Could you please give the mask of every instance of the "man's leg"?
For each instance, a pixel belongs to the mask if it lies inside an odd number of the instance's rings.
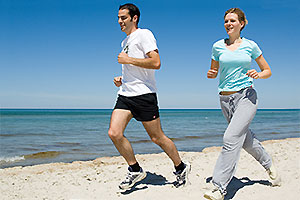
[[[188,178],[191,169],[191,165],[188,163],[184,163],[182,162],[178,152],[175,145],[172,140],[171,140],[166,136],[162,130],[160,121],[160,117],[156,119],[151,121],[143,122],[143,124],[148,134],[153,142],[161,147],[173,162],[175,167],[176,172],[173,173],[176,175],[176,181],[174,182],[174,186],[177,187],[183,186],[189,183]]]
[[[137,162],[135,158],[133,150],[131,145],[123,133],[127,125],[132,118],[133,117],[130,111],[128,110],[119,109],[115,109],[112,114],[111,117],[110,125],[109,129],[108,134],[115,146],[119,152],[125,159],[128,164],[128,165],[132,165],[136,163],[138,163]]]
[[[131,188],[138,182],[142,180],[146,177],[146,173],[142,170],[138,164],[136,159],[131,145],[123,133],[127,125],[132,118],[133,117],[131,113],[131,111],[122,109],[115,109],[112,114],[111,118],[110,127],[108,133],[115,146],[121,155],[123,156],[130,167],[129,166],[129,171],[125,179],[125,180],[120,183],[119,188],[123,190],[127,190]],[[138,172],[134,170],[139,169]]]
[[[160,117],[156,119],[151,121],[142,122],[145,129],[153,142],[161,147],[170,158],[173,162],[175,166],[178,166],[181,162],[181,160],[178,152],[175,145],[172,140],[171,140],[166,136],[162,130],[160,121]]]

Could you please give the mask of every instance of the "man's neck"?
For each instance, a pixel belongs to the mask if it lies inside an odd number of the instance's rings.
[[[138,28],[137,27],[133,27],[129,32],[126,32],[127,36],[128,36],[132,33],[136,31]]]

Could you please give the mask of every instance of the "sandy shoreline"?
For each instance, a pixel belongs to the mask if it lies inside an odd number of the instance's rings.
[[[166,199],[178,200],[189,199],[204,199],[203,196],[206,186],[205,180],[211,176],[218,155],[220,151],[220,147],[209,147],[200,152],[180,152],[183,159],[190,162],[192,166],[192,171],[190,175],[190,180],[191,184],[183,188],[174,188],[172,184],[175,178],[172,172],[173,168],[172,163],[164,153],[157,154],[137,155],[137,158],[140,164],[147,173],[147,177],[133,189],[124,193],[120,193],[118,189],[118,184],[125,176],[127,169],[127,165],[122,157],[107,157],[99,158],[93,161],[66,163],[55,163],[24,167],[17,167],[0,169],[0,195],[2,200],[25,199],[80,199],[84,200],[95,199],[107,200],[114,199],[157,199],[161,198]],[[276,165],[282,177],[282,186],[273,188],[269,186],[268,177],[262,166],[244,151],[242,151],[237,171],[233,180],[229,186],[229,191],[225,199],[244,200],[281,200],[285,199],[292,200],[297,199],[300,192],[300,138],[289,138],[291,139],[264,141],[263,144],[267,151],[271,154]]]

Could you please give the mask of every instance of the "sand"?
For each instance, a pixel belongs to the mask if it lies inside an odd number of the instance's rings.
[[[192,169],[190,176],[190,184],[182,188],[175,188],[172,184],[175,179],[172,163],[168,157],[163,153],[158,154],[136,155],[140,164],[147,173],[147,177],[140,183],[130,190],[125,192],[120,192],[117,185],[123,180],[127,171],[127,165],[122,157],[104,157],[91,161],[79,161],[71,163],[55,163],[24,167],[17,167],[0,169],[0,200],[29,199],[50,199],[56,200],[65,199],[90,200],[94,199],[101,200],[122,199],[141,200],[139,199],[189,200],[204,199],[203,195],[207,187],[206,180],[210,178],[221,147],[209,147],[200,152],[179,152],[183,159],[191,163]],[[300,138],[293,138],[289,139],[266,141],[262,144],[271,155],[282,177],[282,187],[273,187],[269,186],[268,175],[264,169],[260,164],[244,151],[242,151],[237,171],[232,181],[228,187],[228,193],[224,199],[243,200],[294,200],[299,199],[300,189]]]

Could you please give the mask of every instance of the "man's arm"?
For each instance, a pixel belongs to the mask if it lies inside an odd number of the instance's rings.
[[[144,59],[139,58],[135,58],[129,57],[126,53],[122,52],[118,55],[118,62],[121,64],[131,64],[140,67],[148,69],[160,69],[161,64],[159,55],[158,50],[154,50],[147,53],[148,58],[142,58]]]

